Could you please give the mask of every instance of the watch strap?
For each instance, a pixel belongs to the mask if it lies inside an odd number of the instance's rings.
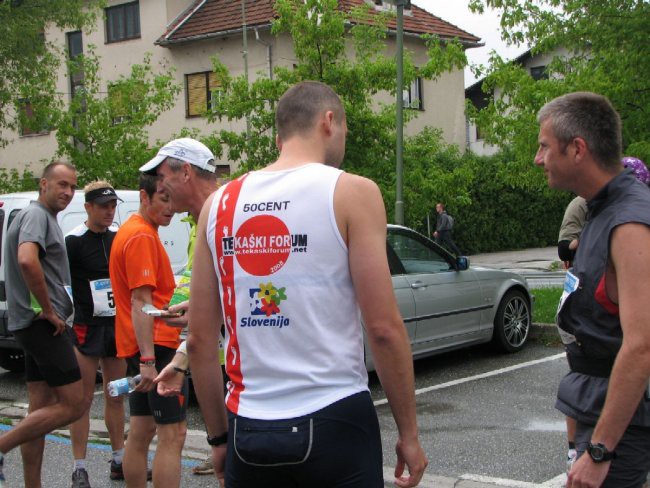
[[[608,462],[616,458],[616,451],[609,451],[605,445],[601,443],[589,443],[587,448],[587,452],[593,461],[596,463]]]
[[[207,441],[209,445],[214,447],[226,444],[228,439],[228,433],[226,430],[226,432],[222,434],[217,436],[213,436],[207,435]]]

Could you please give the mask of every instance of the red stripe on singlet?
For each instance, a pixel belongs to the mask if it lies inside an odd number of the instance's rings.
[[[223,238],[234,236],[233,224],[236,205],[239,197],[243,182],[247,175],[244,175],[228,184],[223,193],[219,202],[216,216],[215,245],[217,260],[216,267],[221,280],[221,297],[225,318],[225,324],[228,329],[229,337],[225,353],[225,367],[230,380],[229,393],[226,403],[229,410],[236,414],[238,411],[240,395],[244,388],[240,352],[237,337],[237,321],[236,300],[234,284],[234,254],[226,256],[224,255]]]

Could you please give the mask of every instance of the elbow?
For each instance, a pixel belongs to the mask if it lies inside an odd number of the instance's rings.
[[[371,347],[384,347],[402,343],[408,343],[408,339],[402,321],[398,317],[398,319],[379,321],[367,327],[367,334]]]

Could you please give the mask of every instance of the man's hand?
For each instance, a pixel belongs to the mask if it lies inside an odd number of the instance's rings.
[[[39,314],[37,318],[46,320],[54,326],[55,330],[53,334],[54,336],[62,334],[66,328],[66,323],[52,310],[48,312],[43,311]]]
[[[595,463],[586,452],[575,462],[568,476],[566,488],[599,488],[604,481],[610,468],[611,462]]]
[[[433,237],[436,238],[438,237],[438,232],[436,231],[433,232]]]
[[[140,370],[141,380],[134,390],[142,393],[151,391],[155,387],[154,380],[157,376],[157,372],[155,366],[149,366],[144,364],[140,364]]]
[[[172,361],[162,370],[154,380],[154,383],[157,384],[157,391],[159,395],[167,397],[173,396],[177,396],[180,394],[184,381],[184,375],[174,369],[175,365]]]
[[[168,311],[174,313],[178,312],[182,312],[182,316],[171,318],[164,318],[165,324],[175,327],[183,328],[187,326],[189,321],[189,299],[180,303],[173,305],[168,308]]]
[[[414,487],[418,485],[428,464],[425,454],[417,438],[409,442],[403,441],[400,437],[396,445],[397,463],[395,469],[395,484],[400,487],[407,488]],[[405,466],[408,466],[409,476],[403,476]]]
[[[215,472],[215,476],[217,477],[220,487],[222,488],[226,487],[224,478],[225,466],[225,462],[227,449],[226,448],[226,444],[220,446],[212,447],[212,459]]]

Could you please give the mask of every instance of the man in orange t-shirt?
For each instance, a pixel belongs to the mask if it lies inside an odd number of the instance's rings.
[[[131,374],[140,374],[141,380],[129,397],[130,417],[130,430],[123,461],[124,476],[129,487],[145,488],[147,480],[147,457],[149,445],[154,435],[159,437],[153,464],[153,479],[156,486],[175,487],[180,486],[181,451],[186,438],[187,380],[180,396],[169,398],[159,396],[152,380],[172,359],[179,344],[180,329],[166,325],[162,319],[150,316],[142,311],[143,307],[163,308],[169,301],[176,286],[170,262],[158,235],[158,227],[168,225],[173,215],[170,197],[164,190],[157,191],[157,177],[143,174],[140,178],[140,208],[119,230],[113,242],[110,258],[110,274],[116,305],[115,333],[118,356],[126,358]]]

